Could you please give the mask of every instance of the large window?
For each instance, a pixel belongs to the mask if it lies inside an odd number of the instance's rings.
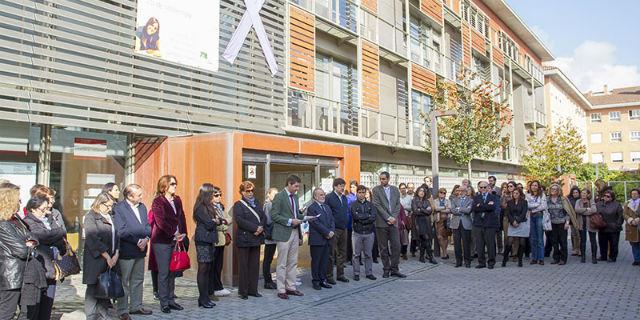
[[[353,64],[337,60],[332,57],[318,53],[316,61],[316,119],[317,129],[333,132],[357,136],[358,131],[357,72]]]
[[[592,133],[591,136],[591,143],[601,143],[602,139],[602,134],[600,133]]]
[[[611,111],[613,112],[609,112],[609,120],[612,121],[620,121],[620,112],[618,111]]]
[[[592,122],[601,122],[601,114],[599,113],[593,113],[590,115],[591,121]]]
[[[424,132],[426,128],[425,123],[428,119],[428,114],[431,108],[431,98],[430,96],[414,90],[412,93],[412,110],[411,114],[412,118],[411,125],[411,132],[413,139],[413,145],[418,146],[424,145],[425,141],[425,137]]]
[[[440,53],[440,34],[429,25],[412,15],[410,22],[411,52],[411,60],[432,70],[440,73],[441,56]]]

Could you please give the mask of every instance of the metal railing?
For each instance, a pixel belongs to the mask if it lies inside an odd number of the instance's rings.
[[[358,6],[354,1],[346,0],[330,0],[326,1],[315,1],[315,13],[320,16],[328,20],[353,32],[356,32],[357,28],[357,22]]]
[[[544,112],[538,110],[531,106],[525,114],[525,122],[528,123],[535,123],[543,125],[541,126],[546,126],[546,117]]]

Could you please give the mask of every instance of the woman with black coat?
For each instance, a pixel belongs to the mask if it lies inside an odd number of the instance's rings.
[[[525,244],[530,232],[530,228],[528,216],[528,204],[522,191],[516,188],[511,193],[511,197],[512,199],[507,202],[507,215],[509,224],[507,232],[508,236],[507,243],[503,257],[502,267],[505,267],[509,257],[509,253],[517,242],[517,251],[518,267],[522,267],[522,262]]]
[[[412,215],[414,218],[415,229],[418,240],[418,244],[420,252],[420,262],[424,262],[428,261],[433,264],[438,264],[433,258],[433,252],[431,247],[431,243],[434,236],[432,227],[432,214],[434,211],[434,204],[431,198],[431,194],[428,188],[422,186],[416,190],[414,198],[412,201]],[[425,251],[426,253],[426,261],[425,258]]]
[[[602,201],[598,202],[596,206],[597,212],[601,214],[606,226],[598,231],[598,238],[600,247],[601,261],[616,262],[617,258],[620,233],[623,228],[624,219],[622,206],[616,199],[615,193],[611,190],[606,190],[602,192]]]
[[[210,300],[209,295],[210,290],[209,286],[210,282],[209,277],[211,270],[216,247],[215,246],[218,240],[217,229],[217,225],[220,222],[215,212],[212,201],[214,192],[216,192],[216,187],[209,183],[204,183],[200,188],[193,210],[193,218],[196,224],[194,239],[195,241],[198,265],[197,278],[198,292],[199,290],[198,306],[204,308],[211,308],[216,305]]]
[[[98,276],[109,269],[118,272],[117,267],[119,255],[119,236],[113,222],[110,214],[113,206],[113,200],[107,194],[101,193],[95,199],[90,210],[84,217],[84,231],[85,235],[83,261],[83,283],[87,285],[85,296],[85,314],[87,320],[100,319],[110,319],[107,309],[109,299],[100,299],[95,297],[98,280]]]
[[[239,284],[238,289],[238,294],[240,298],[246,300],[249,295],[256,297],[262,297],[258,291],[260,246],[264,241],[264,231],[266,220],[262,207],[254,196],[254,184],[249,181],[244,181],[238,189],[243,198],[234,204],[233,209],[234,219],[237,225],[235,240],[235,244],[237,248],[239,270],[238,271]]]
[[[46,272],[47,289],[41,297],[38,310],[38,315],[37,319],[50,319],[56,290],[55,268],[52,261],[56,258],[65,254],[66,250],[65,240],[66,232],[64,227],[59,225],[59,223],[52,215],[49,210],[49,202],[47,197],[37,196],[28,201],[26,207],[26,214],[24,221],[29,228],[32,235],[39,243],[37,251],[41,258],[37,259],[41,261]]]

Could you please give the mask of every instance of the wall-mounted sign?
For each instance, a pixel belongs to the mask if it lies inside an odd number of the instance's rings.
[[[173,62],[179,63],[212,71],[218,71],[219,18],[220,0],[138,0],[137,13],[137,26],[135,36],[135,51],[150,56]]]
[[[75,138],[73,151],[74,157],[87,158],[98,158],[103,159],[107,157],[107,141],[99,139],[79,138]]]
[[[256,165],[247,165],[247,178],[250,179],[256,179],[257,177],[257,170]]]

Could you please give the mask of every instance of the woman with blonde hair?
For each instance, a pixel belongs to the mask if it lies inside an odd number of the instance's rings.
[[[575,202],[575,209],[578,219],[578,228],[580,232],[580,249],[582,253],[581,262],[585,264],[586,258],[586,249],[587,233],[589,237],[592,260],[593,265],[597,263],[597,256],[598,246],[596,234],[599,231],[593,227],[590,222],[590,216],[597,212],[595,202],[589,189],[583,189],[581,192],[581,197]]]
[[[569,230],[571,224],[577,225],[575,211],[568,199],[562,195],[562,191],[560,185],[554,182],[549,188],[549,196],[547,199],[547,210],[548,210],[552,226],[551,235],[551,241],[553,248],[553,260],[550,264],[555,264],[562,265],[566,264],[568,257],[567,231]]]
[[[445,188],[440,188],[438,191],[438,195],[433,200],[434,204],[435,218],[435,226],[440,252],[441,250],[440,257],[444,260],[449,259],[448,250],[448,241],[450,229],[448,225],[450,213],[451,213],[451,201],[445,197],[447,192]]]

